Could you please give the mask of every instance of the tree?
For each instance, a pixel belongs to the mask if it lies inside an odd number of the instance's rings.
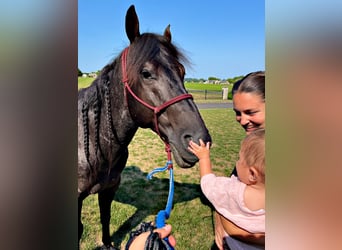
[[[82,71],[78,68],[78,75],[79,77],[83,75]]]
[[[240,80],[245,76],[235,76],[237,77],[229,78],[227,79],[229,83],[234,83],[239,80]]]
[[[208,77],[208,80],[210,81],[214,81],[221,80],[219,78],[211,76],[212,77]]]

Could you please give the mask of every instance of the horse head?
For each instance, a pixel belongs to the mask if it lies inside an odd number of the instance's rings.
[[[128,10],[126,16],[126,33],[130,41],[129,47],[121,54],[122,62],[122,75],[125,86],[127,104],[132,118],[140,128],[150,128],[156,132],[164,142],[170,144],[171,150],[178,165],[184,168],[191,167],[198,161],[197,157],[188,151],[188,144],[191,139],[198,143],[199,139],[210,142],[211,138],[200,114],[191,96],[187,92],[184,86],[185,69],[182,63],[187,60],[171,42],[171,36],[170,25],[167,26],[163,35],[158,35],[150,33],[146,33],[140,34],[139,27],[139,21],[133,5]]]

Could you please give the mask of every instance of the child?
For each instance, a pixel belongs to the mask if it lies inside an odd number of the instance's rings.
[[[240,243],[227,235],[229,234],[225,231],[219,216],[223,217],[234,224],[248,232],[259,234],[265,232],[265,129],[254,131],[247,135],[241,143],[239,155],[239,159],[236,164],[238,177],[234,176],[228,177],[218,177],[213,174],[210,159],[210,143],[204,143],[201,139],[199,145],[190,140],[189,150],[199,158],[200,173],[201,179],[201,188],[204,194],[214,207],[217,213],[215,224],[215,241],[219,249],[223,249],[224,240],[226,242]],[[251,249],[258,249],[258,246],[251,246]]]

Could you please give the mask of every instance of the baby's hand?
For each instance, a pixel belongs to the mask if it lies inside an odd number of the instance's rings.
[[[188,148],[190,152],[191,152],[195,155],[200,159],[202,158],[209,157],[210,149],[210,142],[208,142],[205,144],[202,139],[199,139],[200,144],[199,145],[192,141],[189,142],[189,146]]]

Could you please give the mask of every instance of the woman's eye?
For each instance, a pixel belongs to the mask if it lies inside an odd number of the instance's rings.
[[[152,76],[150,72],[146,70],[142,70],[142,72],[141,73],[144,78],[147,79],[151,78],[151,76]]]
[[[241,112],[236,110],[234,110],[236,116],[241,116]]]
[[[245,112],[247,113],[245,114],[249,115],[253,115],[257,113],[257,111],[252,111],[250,110]]]

